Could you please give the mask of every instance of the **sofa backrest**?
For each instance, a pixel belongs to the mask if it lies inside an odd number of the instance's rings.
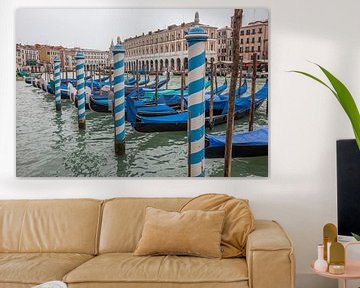
[[[186,203],[191,199],[187,198],[117,198],[105,201],[103,208],[102,222],[100,232],[99,253],[114,253],[118,252],[129,253],[134,251],[141,236],[144,221],[145,209],[148,206],[169,211],[179,211],[185,203]]]
[[[46,252],[97,254],[98,233],[101,216],[102,201],[87,199],[68,199],[64,200],[0,200],[0,253],[9,252],[25,252],[29,253]]]

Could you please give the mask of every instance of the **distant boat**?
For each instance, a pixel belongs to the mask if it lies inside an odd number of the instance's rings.
[[[125,80],[125,85],[134,85],[136,82],[136,78],[135,77],[131,77],[131,78]]]
[[[127,118],[136,131],[149,133],[150,132],[187,131],[188,114],[188,111],[167,114],[165,113],[160,116],[142,116],[138,114],[134,101],[131,97],[127,97],[126,102],[126,108]],[[251,101],[251,95],[246,97],[239,97],[235,102],[235,118],[237,119],[244,116],[250,111]],[[221,124],[226,123],[227,119],[227,114],[228,104],[226,104],[222,111],[218,114],[214,114],[211,122],[209,117],[206,117],[205,122],[206,127],[212,127]],[[255,94],[255,108],[258,108],[268,96],[268,85],[267,81],[262,88]]]
[[[29,76],[31,77],[26,77],[25,79],[25,83],[28,84],[32,84],[33,78],[34,77]]]
[[[248,157],[267,156],[268,154],[268,127],[264,128],[260,128],[256,130],[248,132],[234,133],[232,140],[232,158]],[[224,158],[225,151],[226,135],[221,135],[207,134],[205,137],[205,154],[206,158]]]
[[[134,91],[136,91],[138,87],[136,86],[138,85],[125,85],[125,94],[126,96],[133,92]],[[148,84],[147,84],[146,88],[144,85],[145,83],[148,83],[148,82],[143,82],[144,84],[141,86],[139,81],[139,88],[155,89],[156,85],[156,78],[152,83]],[[160,88],[166,84],[170,79],[171,78],[166,78],[168,79],[165,79],[158,81],[158,88]]]

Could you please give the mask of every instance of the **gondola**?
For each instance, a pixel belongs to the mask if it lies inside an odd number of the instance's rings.
[[[136,82],[136,78],[135,77],[131,77],[131,78],[125,80],[125,85],[134,85]]]
[[[264,128],[260,128],[256,130],[248,132],[234,133],[232,140],[232,158],[248,157],[267,156],[268,154],[268,128],[266,127]],[[225,151],[226,135],[221,135],[207,134],[205,137],[205,154],[206,158],[224,158]]]
[[[32,84],[33,78],[34,77],[29,76],[31,77],[26,77],[25,79],[25,83],[28,84]]]
[[[161,103],[168,105],[172,107],[180,107],[181,103],[181,89],[178,89],[172,92],[162,93],[158,99],[158,102]],[[222,85],[218,87],[218,95],[227,89],[227,81],[225,78],[225,81]],[[186,87],[184,90],[184,98],[185,100],[188,96],[188,90]],[[205,89],[207,89],[210,87],[211,83],[212,82],[208,81],[205,84]],[[216,89],[214,87],[214,93],[216,93]],[[210,95],[210,92],[205,93],[209,95]],[[154,94],[153,97],[155,96]]]
[[[130,85],[132,86],[125,85],[125,95],[127,96],[134,91],[136,91],[138,89],[137,85]],[[145,87],[144,86],[143,84],[141,87],[139,83],[139,88],[155,89],[156,85],[156,80],[153,81],[153,82]],[[171,78],[166,78],[168,79],[165,79],[158,81],[158,88],[160,88],[166,84],[170,79]]]
[[[138,114],[134,101],[131,97],[127,97],[126,102],[126,111],[128,120],[137,131],[146,133],[153,132],[185,131],[187,130],[188,115],[188,111],[178,112],[176,114],[157,116],[142,116]],[[251,101],[251,95],[246,97],[239,97],[235,102],[235,119],[238,119],[244,116],[250,111]],[[214,114],[211,122],[207,112],[205,122],[206,127],[211,127],[225,123],[227,120],[227,112],[228,106],[226,104],[223,110],[218,114]],[[259,107],[268,96],[268,85],[267,81],[262,88],[255,94],[255,110]]]
[[[96,112],[107,113],[111,113],[112,111],[112,100],[111,96],[110,98],[105,94],[104,94],[100,92],[98,94],[94,94],[89,97],[89,108],[94,111]],[[163,79],[165,80],[160,80],[158,83],[158,88],[163,86],[164,85],[165,85],[168,80],[169,79]],[[127,98],[128,97],[134,97],[129,95],[136,95],[137,90],[132,90],[129,94],[125,94]],[[147,89],[150,90],[154,90],[156,84],[154,83],[155,84],[150,84]],[[139,91],[143,89],[144,88],[139,88]]]
[[[213,97],[213,109],[215,112],[215,114],[221,113],[222,114],[227,113],[227,109],[228,97],[229,97],[228,93],[223,94],[219,93]],[[237,88],[235,94],[238,97],[246,93],[248,88],[247,82],[245,79],[244,81],[240,88],[241,89]],[[210,101],[211,96],[208,92],[205,96],[205,110],[209,112],[210,106]],[[223,108],[227,107],[226,108],[226,109]]]

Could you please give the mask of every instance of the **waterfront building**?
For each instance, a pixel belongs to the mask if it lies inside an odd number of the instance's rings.
[[[258,21],[250,23],[246,26],[240,28],[240,53],[241,59],[245,62],[251,61],[253,57],[253,53],[257,52],[257,60],[268,60],[268,20],[264,21]]]
[[[28,45],[16,44],[16,63],[17,69],[23,69],[26,67],[28,71],[30,66],[30,68],[38,68],[39,64],[39,52],[32,45]]]
[[[39,44],[35,44],[35,49],[37,49],[39,53],[39,59],[42,64],[54,64],[54,58],[57,57],[61,59],[61,53],[64,48],[61,46],[54,46]]]
[[[75,56],[77,52],[82,52],[85,58],[84,66],[86,70],[91,70],[96,71],[100,69],[103,69],[109,66],[109,51],[105,51],[94,49],[85,49],[78,47],[72,48],[65,48],[62,53],[63,65],[71,70],[76,65],[76,61]]]
[[[83,52],[85,59],[85,69],[88,70],[92,69],[93,70],[103,69],[107,67],[109,64],[109,51],[104,51],[93,49],[80,49],[79,51]]]
[[[168,67],[170,71],[180,71],[183,67],[187,70],[188,60],[188,46],[185,39],[185,36],[190,27],[194,25],[198,25],[204,28],[209,37],[206,43],[205,51],[207,60],[212,59],[217,60],[217,27],[198,23],[194,21],[187,23],[183,23],[179,25],[171,25],[164,29],[159,29],[155,31],[150,31],[146,34],[138,35],[124,40],[125,52],[125,68],[128,72],[136,69],[136,62],[139,61],[139,69],[144,69],[148,67],[150,71],[158,70],[163,71]]]
[[[268,36],[269,38],[268,29],[268,19],[263,21],[259,21],[251,22],[247,25],[240,28],[240,57],[244,63],[251,62],[253,57],[253,53],[257,52],[257,60],[261,60],[268,61]],[[232,24],[233,23],[233,19],[231,19]]]
[[[217,32],[217,44],[218,42],[217,49],[217,60],[223,62],[228,61],[228,62],[232,61],[232,28],[227,26],[226,27],[218,29]]]

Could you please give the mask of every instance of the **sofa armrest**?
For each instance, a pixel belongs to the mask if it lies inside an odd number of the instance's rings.
[[[295,284],[294,282],[295,262],[293,252],[293,246],[291,241],[282,227],[277,222],[268,220],[255,220],[255,229],[248,237],[246,251],[246,258],[248,267],[249,281],[249,288],[266,288],[270,287],[285,288],[294,288]]]

